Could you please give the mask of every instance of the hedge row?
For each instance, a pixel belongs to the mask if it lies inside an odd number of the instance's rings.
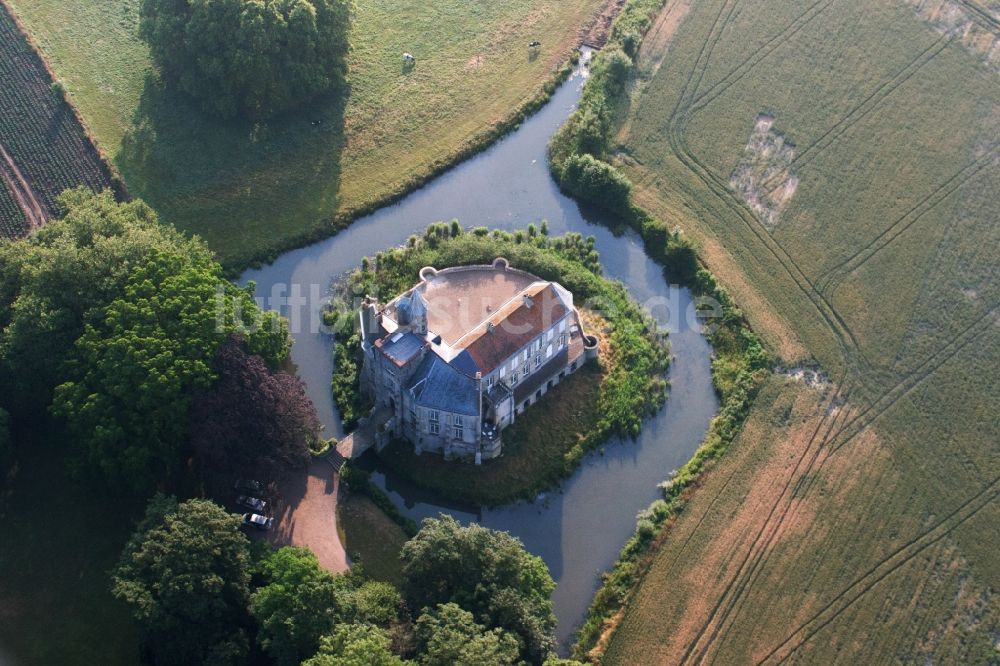
[[[606,574],[578,634],[573,654],[576,659],[599,659],[604,646],[599,644],[613,617],[620,611],[635,588],[668,524],[684,509],[687,493],[706,469],[725,452],[740,431],[754,399],[773,362],[726,291],[706,269],[700,267],[694,247],[676,229],[670,232],[665,224],[632,202],[630,181],[619,171],[605,160],[613,127],[612,109],[626,91],[642,39],[665,0],[628,0],[615,22],[608,45],[593,60],[591,73],[578,107],[549,143],[550,169],[565,193],[605,210],[616,220],[631,227],[642,237],[647,254],[664,267],[668,276],[702,296],[711,296],[721,305],[722,317],[710,338],[717,355],[712,366],[713,383],[721,401],[720,411],[713,420],[703,443],[689,461],[661,485],[663,497],[637,516],[636,532],[625,544],[612,570]]]

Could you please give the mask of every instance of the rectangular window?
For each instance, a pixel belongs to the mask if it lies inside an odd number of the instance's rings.
[[[561,334],[559,340],[559,344],[560,348],[566,346],[566,336],[565,334]]]
[[[566,328],[566,320],[564,317],[564,319],[560,321],[559,328],[560,333],[565,332]]]
[[[487,377],[487,388],[491,388],[493,386],[494,382],[494,378],[491,374],[491,376]]]
[[[547,333],[547,338],[550,342],[551,341],[554,335],[555,331],[554,329],[550,329]]]
[[[547,346],[546,353],[546,358],[552,357],[553,347],[551,344]]]
[[[517,372],[515,371],[511,376],[510,380],[511,386],[513,386],[517,384],[519,376]]]
[[[453,429],[454,433],[454,437],[457,439],[464,439],[464,426],[463,417],[455,415],[454,420],[454,425]]]
[[[435,410],[431,410],[430,412],[429,410],[429,420],[432,422],[439,422],[440,420],[439,415],[440,417],[439,412]]]
[[[440,427],[439,423],[435,421],[430,423],[429,430],[431,434],[437,435],[440,431]]]
[[[542,364],[542,356],[540,352],[540,350],[537,354],[536,352],[535,361],[535,366],[536,370],[540,368]]]
[[[528,377],[530,370],[530,366],[529,362],[524,364],[522,373],[524,377]]]

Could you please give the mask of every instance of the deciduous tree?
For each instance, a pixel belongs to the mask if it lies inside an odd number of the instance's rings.
[[[542,663],[554,645],[553,633],[555,622],[551,599],[554,583],[543,561],[525,550],[521,542],[507,533],[494,531],[475,524],[464,527],[451,517],[443,516],[438,519],[426,519],[418,535],[405,544],[401,553],[403,565],[403,594],[411,609],[433,608],[441,604],[453,602],[473,615],[474,619],[489,629],[500,628],[518,638],[521,658],[531,663]]]
[[[342,624],[337,626],[331,635],[323,638],[319,651],[315,656],[304,662],[302,666],[403,666],[408,663],[390,651],[390,639],[383,630],[376,626],[364,624]]]
[[[350,0],[201,0],[194,2],[183,0],[143,0],[140,10],[140,35],[149,44],[152,56],[166,81],[198,100],[207,111],[227,118],[243,113],[259,119],[336,88],[345,81],[351,4]]]
[[[419,662],[422,666],[451,666],[456,663],[468,666],[508,666],[518,662],[518,640],[500,629],[487,630],[475,621],[472,614],[453,603],[446,603],[425,611],[416,621],[415,630],[420,655]]]
[[[85,325],[101,320],[108,303],[120,296],[134,268],[144,265],[154,253],[184,258],[190,265],[205,266],[212,262],[211,254],[203,243],[186,239],[169,226],[159,224],[153,211],[141,201],[117,204],[109,193],[95,194],[84,188],[65,192],[60,200],[64,213],[27,238],[16,243],[0,242],[0,402],[20,413],[50,405],[53,388],[65,379],[65,365],[74,353],[74,341],[82,335]]]
[[[320,426],[312,403],[301,380],[283,371],[272,371],[262,357],[248,353],[244,336],[230,335],[217,349],[213,367],[218,379],[210,388],[198,392],[194,397],[190,421],[191,443],[203,475],[217,484],[230,483],[233,475],[253,477],[269,476],[280,470],[304,466],[309,460],[309,442],[319,436]]]
[[[86,325],[83,335],[75,342],[76,357],[68,370],[70,379],[56,388],[52,412],[66,421],[76,449],[75,467],[79,472],[96,471],[106,480],[142,493],[164,479],[177,464],[187,430],[188,412],[194,390],[209,388],[216,378],[212,365],[218,348],[230,331],[239,326],[234,313],[250,296],[220,278],[218,264],[193,263],[185,256],[153,251],[144,264],[133,267],[121,294],[107,305],[101,317]],[[254,333],[262,347],[287,352],[287,333],[282,325]]]
[[[174,498],[157,495],[150,502],[145,516],[125,548],[113,578],[113,594],[128,604],[135,619],[140,623],[146,646],[155,664],[238,664],[244,660],[248,646],[246,631],[250,576],[249,541],[240,531],[240,518],[209,501],[192,500],[178,505]]]

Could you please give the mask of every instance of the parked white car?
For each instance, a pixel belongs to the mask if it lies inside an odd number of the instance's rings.
[[[274,519],[257,513],[247,513],[243,515],[243,525],[252,526],[259,530],[266,531],[272,528]]]

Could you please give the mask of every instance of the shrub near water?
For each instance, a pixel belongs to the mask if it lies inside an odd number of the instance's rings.
[[[579,108],[552,138],[549,147],[550,167],[564,189],[578,199],[602,206],[641,235],[646,253],[663,266],[669,277],[691,288],[695,293],[712,297],[721,307],[722,315],[710,337],[716,354],[712,366],[713,384],[722,404],[719,413],[713,420],[704,441],[690,461],[661,485],[663,497],[637,516],[636,528],[595,596],[572,651],[579,658],[599,658],[602,648],[599,640],[634,589],[661,533],[685,506],[685,492],[693,486],[705,470],[724,453],[739,432],[772,361],[730,297],[709,272],[699,267],[694,248],[677,230],[669,231],[665,224],[631,201],[631,184],[621,172],[599,158],[607,148],[612,122],[595,125],[589,116],[611,117],[608,109],[622,99],[642,37],[664,0],[633,0],[627,3],[612,29],[612,38],[607,48],[594,60],[593,73],[585,87]],[[594,135],[595,127],[604,130],[600,137]]]
[[[606,339],[609,349],[604,377],[592,403],[578,406],[590,415],[581,421],[582,430],[558,430],[535,436],[521,447],[509,446],[498,460],[464,470],[460,482],[440,467],[441,458],[404,452],[397,457],[398,446],[386,449],[385,461],[413,481],[452,499],[494,506],[533,495],[558,482],[577,468],[584,454],[614,435],[633,436],[638,434],[644,416],[664,402],[668,356],[655,324],[631,299],[623,286],[600,276],[600,261],[592,241],[574,233],[552,239],[545,234],[546,224],[511,233],[480,228],[466,234],[458,224],[438,223],[429,227],[422,238],[413,237],[406,247],[394,248],[378,254],[374,261],[366,260],[348,279],[333,307],[342,312],[336,320],[351,321],[345,295],[378,294],[385,300],[412,287],[422,266],[442,267],[490,263],[499,255],[507,258],[512,266],[551,281],[557,281],[574,294],[577,306],[590,303],[607,319],[609,331],[593,331]],[[350,325],[336,327],[334,395],[341,410],[355,415],[358,393],[357,336]],[[517,435],[519,424],[525,424],[536,415],[528,412],[506,435]]]

